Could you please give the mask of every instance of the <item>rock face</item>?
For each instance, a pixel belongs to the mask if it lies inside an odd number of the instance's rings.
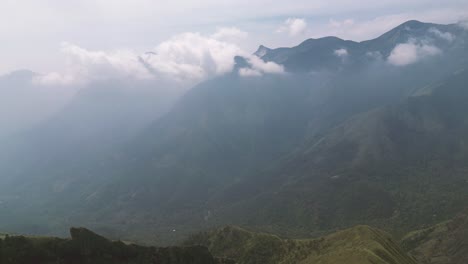
[[[466,210],[450,221],[425,229],[416,231],[409,234],[402,239],[402,244],[405,249],[409,250],[410,254],[419,260],[423,264],[461,264],[468,263],[468,210]]]
[[[211,255],[206,247],[199,246],[187,247],[170,247],[164,248],[146,247],[134,245],[127,245],[120,241],[114,242],[96,234],[84,228],[72,228],[70,231],[71,235],[71,239],[65,239],[40,237],[8,236],[0,240],[0,263],[5,264],[28,264],[32,263],[37,264],[81,264],[85,263],[94,264],[144,263],[153,264],[216,264],[229,263],[222,260],[217,260]]]
[[[211,253],[217,256],[233,260],[240,264],[254,264],[258,263],[283,264],[289,263],[312,264],[332,264],[336,263],[359,264],[413,264],[417,262],[405,253],[385,232],[366,226],[359,226],[338,232],[318,239],[282,239],[274,235],[252,232],[236,227],[227,227],[212,231],[198,234],[193,236],[186,241],[187,245],[199,244],[208,247]]]

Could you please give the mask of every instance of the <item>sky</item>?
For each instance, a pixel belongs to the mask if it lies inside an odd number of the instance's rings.
[[[44,74],[43,82],[74,82],[97,75],[129,74],[143,78],[148,73],[133,65],[139,64],[135,58],[142,56],[171,78],[185,78],[189,72],[190,78],[202,78],[208,75],[228,71],[231,65],[224,63],[226,57],[253,53],[260,43],[269,47],[294,46],[306,39],[333,35],[343,38],[359,41],[377,37],[386,31],[410,19],[439,23],[453,23],[468,19],[468,0],[456,0],[307,0],[282,1],[274,0],[176,0],[168,1],[152,0],[0,0],[0,75],[19,69],[27,69]],[[258,62],[259,67],[252,72],[245,73],[254,75],[269,71],[281,71],[276,65],[262,65]],[[197,66],[203,64],[202,69]]]

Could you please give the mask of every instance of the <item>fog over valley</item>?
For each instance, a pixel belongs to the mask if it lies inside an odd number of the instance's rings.
[[[468,262],[468,136],[468,2],[454,0],[355,2],[343,0],[278,2],[266,1],[203,1],[179,0],[167,4],[150,1],[82,1],[74,3],[52,0],[40,4],[29,0],[0,2],[0,36],[5,44],[0,50],[0,259],[0,263],[53,263],[276,264],[294,263],[425,264],[460,264]]]

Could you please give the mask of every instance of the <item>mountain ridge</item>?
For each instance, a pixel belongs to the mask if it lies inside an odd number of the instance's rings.
[[[462,207],[466,185],[460,183],[463,179],[464,127],[465,71],[459,71],[467,66],[463,31],[453,43],[440,46],[442,53],[406,66],[394,66],[384,61],[353,57],[356,50],[365,55],[367,49],[348,50],[348,58],[341,57],[333,51],[343,48],[339,43],[333,47],[314,47],[305,53],[279,54],[292,63],[285,74],[243,78],[236,71],[199,84],[179,99],[166,114],[153,120],[131,135],[117,138],[118,145],[108,151],[81,151],[87,146],[98,149],[125,127],[128,116],[118,119],[117,125],[98,133],[90,133],[94,141],[77,143],[67,136],[63,141],[53,133],[67,134],[66,129],[87,124],[63,111],[65,122],[53,120],[46,138],[37,137],[32,142],[45,142],[34,156],[18,155],[22,158],[39,158],[33,165],[2,160],[1,173],[8,176],[13,175],[16,181],[2,184],[0,213],[7,215],[0,222],[2,229],[44,234],[57,234],[71,225],[86,225],[110,237],[117,236],[150,243],[174,244],[195,231],[223,224],[235,224],[292,237],[303,234],[316,235],[359,224],[371,224],[398,235],[425,224],[431,224],[448,218]],[[102,125],[121,105],[111,101],[108,113],[96,122]],[[54,156],[46,152],[48,145],[65,149]],[[398,43],[384,41],[383,50]],[[27,147],[35,146],[28,137],[23,142]],[[424,27],[422,38],[427,35],[432,25]],[[402,162],[402,157],[410,157],[413,164]],[[79,110],[89,114],[89,109],[80,105]],[[28,214],[37,216],[34,222],[29,221]],[[314,65],[324,70],[310,72]],[[335,37],[325,41],[336,42]],[[319,61],[315,55],[325,57]]]

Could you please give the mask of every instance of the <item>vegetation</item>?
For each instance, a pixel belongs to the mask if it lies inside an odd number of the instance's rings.
[[[11,232],[52,235],[62,235],[70,225],[87,226],[113,239],[126,239],[161,245],[175,244],[188,234],[218,226],[232,224],[289,237],[315,237],[360,224],[374,226],[399,237],[411,230],[425,228],[449,219],[468,204],[467,161],[468,123],[468,63],[466,55],[468,32],[457,25],[440,25],[410,21],[375,39],[358,43],[337,38],[310,39],[295,47],[259,50],[263,59],[284,65],[289,74],[241,78],[235,71],[202,83],[190,90],[167,112],[162,113],[153,107],[153,101],[142,101],[115,90],[118,86],[84,92],[52,119],[0,145],[0,228]],[[414,41],[434,45],[443,52],[397,68],[384,61],[396,45]],[[453,41],[437,39],[434,30],[453,35]],[[135,119],[141,112],[130,113],[140,104],[145,110],[144,120]],[[346,49],[348,53],[345,60],[334,55],[335,49]],[[247,67],[249,62],[237,57],[238,66]]]
[[[291,264],[295,263],[306,264],[333,264],[337,263],[358,264],[416,264],[415,260],[407,255],[385,232],[365,226],[359,226],[316,239],[282,239],[274,235],[263,233],[254,233],[238,227],[231,226],[191,236],[184,244],[189,245],[204,245],[216,256],[235,260],[239,264],[269,263],[274,264]]]
[[[120,263],[125,264],[137,263],[142,264],[186,264],[190,263],[197,264],[217,264],[226,263],[221,260],[217,260],[213,258],[206,248],[198,246],[190,247],[174,247],[164,248],[144,247],[131,244],[127,245],[120,241],[110,241],[83,228],[72,228],[70,231],[71,235],[71,239],[66,239],[42,237],[7,236],[0,240],[0,263],[5,264],[86,264],[116,264]]]
[[[468,262],[468,211],[465,210],[452,220],[424,229],[412,232],[407,235],[402,239],[401,243],[404,248],[409,251],[411,255],[418,259],[421,264],[463,264]]]

